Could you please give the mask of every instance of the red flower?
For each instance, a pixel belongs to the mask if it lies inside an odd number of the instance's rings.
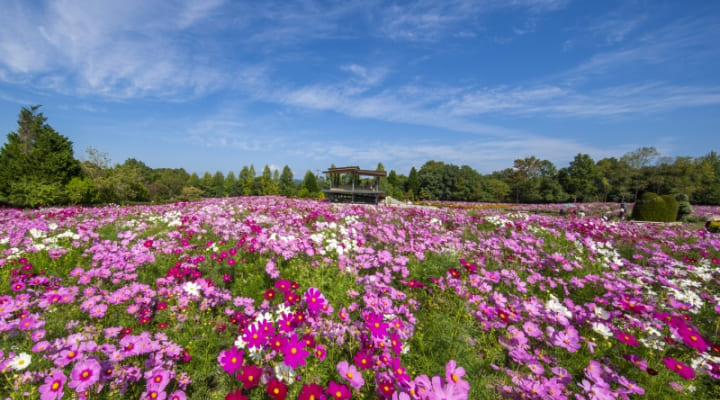
[[[241,389],[239,389],[233,392],[230,392],[225,396],[225,400],[247,400],[247,396],[243,394],[242,395]]]
[[[285,400],[287,393],[287,388],[285,384],[277,379],[278,378],[274,378],[270,381],[269,381],[266,387],[266,393],[274,400]]]
[[[303,386],[298,396],[298,400],[324,400],[327,398],[323,392],[323,387],[315,383],[310,384],[303,385]]]
[[[391,397],[395,391],[395,389],[393,383],[389,381],[382,381],[378,386],[378,390],[381,394],[387,398]]]
[[[242,371],[235,376],[242,382],[245,389],[250,389],[256,386],[260,383],[260,378],[262,373],[262,369],[255,365],[250,365],[243,367]]]

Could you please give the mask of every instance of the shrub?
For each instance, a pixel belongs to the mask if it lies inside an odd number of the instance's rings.
[[[673,222],[677,220],[679,209],[679,204],[675,197],[671,195],[664,195],[660,197],[664,200],[664,206],[665,204],[664,210],[665,212],[664,217],[664,222]]]
[[[651,192],[644,192],[633,208],[632,215],[632,219],[643,221],[672,222],[676,220],[679,206],[674,197],[669,195],[660,196]]]
[[[720,221],[708,221],[708,224],[707,222],[706,227],[709,232],[716,233],[720,233]]]
[[[687,221],[687,219],[692,213],[692,208],[687,195],[683,194],[677,194],[675,197],[678,203],[678,207],[677,220]]]

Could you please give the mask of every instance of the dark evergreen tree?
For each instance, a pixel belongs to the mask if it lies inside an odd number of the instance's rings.
[[[10,132],[7,136],[7,141],[0,151],[0,199],[21,206],[31,206],[59,204],[66,201],[65,185],[74,177],[80,177],[82,171],[80,162],[74,158],[71,140],[61,135],[46,123],[47,118],[40,112],[36,112],[40,105],[22,109],[19,115],[17,132]]]

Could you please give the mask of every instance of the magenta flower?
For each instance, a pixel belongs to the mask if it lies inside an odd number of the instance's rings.
[[[677,373],[683,378],[687,380],[694,378],[696,375],[694,371],[691,367],[680,362],[671,357],[667,357],[663,359],[663,361],[667,368]]]
[[[639,344],[637,340],[631,335],[624,332],[618,331],[616,332],[615,333],[615,337],[623,343],[627,344],[631,346],[638,346]]]
[[[232,348],[221,352],[218,357],[218,362],[228,374],[232,374],[236,371],[242,368],[244,353],[242,350],[238,350],[234,345]]]
[[[262,348],[267,340],[267,334],[260,325],[256,323],[251,325],[246,329],[244,334],[242,338],[248,345],[248,347]]]
[[[307,309],[313,314],[317,314],[322,308],[326,301],[321,292],[317,288],[311,287],[306,291],[305,296],[305,301],[307,305]]]
[[[48,375],[45,380],[45,383],[38,388],[40,395],[40,400],[51,400],[60,399],[63,395],[63,388],[65,383],[67,379],[61,370],[54,370],[52,374]]]
[[[260,380],[263,370],[259,367],[255,365],[249,365],[244,367],[243,367],[241,372],[237,374],[237,378],[242,382],[245,389],[251,389],[259,384]]]
[[[100,365],[96,359],[86,359],[76,363],[73,368],[68,386],[75,389],[79,393],[85,392],[89,387],[98,382],[100,375]]]
[[[365,370],[371,367],[372,367],[372,360],[371,355],[363,351],[359,351],[355,356],[353,359],[354,360],[356,365],[361,369],[359,370]]]
[[[384,323],[382,314],[379,314],[370,312],[365,315],[366,325],[374,338],[385,338],[387,335],[387,331],[388,325],[385,321]]]
[[[360,389],[365,383],[361,373],[357,369],[355,366],[350,364],[346,361],[342,361],[337,364],[337,370],[340,375],[349,382],[350,386],[356,389]]]
[[[284,344],[281,350],[284,356],[283,362],[295,370],[300,365],[305,365],[305,359],[310,353],[304,349],[305,345],[305,341],[298,339],[297,334],[294,333]]]
[[[298,400],[327,400],[323,390],[323,387],[314,382],[309,384],[305,384],[301,389],[300,393],[298,395]]]
[[[347,400],[351,399],[352,395],[351,391],[344,385],[337,383],[334,381],[330,381],[326,392],[332,399],[337,400]]]

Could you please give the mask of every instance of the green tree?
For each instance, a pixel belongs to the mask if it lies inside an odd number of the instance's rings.
[[[420,190],[420,180],[418,174],[418,172],[414,166],[412,166],[410,171],[406,182],[405,189],[409,196],[408,196],[412,201],[418,198]]]
[[[190,177],[183,168],[175,169],[163,168],[153,170],[152,175],[152,181],[147,187],[151,197],[155,201],[173,201],[179,198],[184,187],[189,185]],[[197,174],[194,175],[197,179]]]
[[[200,187],[199,187],[202,191],[204,197],[214,197],[215,195],[214,187],[213,182],[213,176],[207,170],[202,176],[199,181]]]
[[[231,197],[235,197],[241,195],[242,193],[240,185],[233,171],[229,171],[225,177],[224,186],[226,195]]]
[[[319,185],[316,176],[309,170],[307,170],[302,183],[300,187],[300,191],[298,193],[298,197],[302,197],[319,198],[321,193]]]
[[[565,191],[572,197],[573,201],[593,201],[595,194],[595,186],[597,173],[595,167],[595,162],[588,154],[577,154],[567,168],[563,168],[559,173],[559,179]]]
[[[269,166],[265,165],[262,172],[261,177],[261,189],[263,195],[275,195],[279,194],[279,188],[274,184],[272,176],[272,172]]]
[[[73,178],[81,176],[82,171],[80,162],[74,158],[71,140],[57,132],[47,123],[47,119],[42,113],[37,111],[40,106],[32,106],[28,108],[22,108],[18,120],[18,128],[16,132],[10,132],[7,136],[7,141],[0,151],[0,198],[22,206],[53,205],[66,201],[65,185]]]
[[[212,196],[218,198],[225,197],[226,194],[225,189],[225,179],[224,174],[220,171],[216,171],[212,179]]]
[[[285,165],[280,176],[279,181],[279,191],[281,195],[289,197],[295,195],[295,183],[294,183],[292,170],[290,169],[288,165]]]

